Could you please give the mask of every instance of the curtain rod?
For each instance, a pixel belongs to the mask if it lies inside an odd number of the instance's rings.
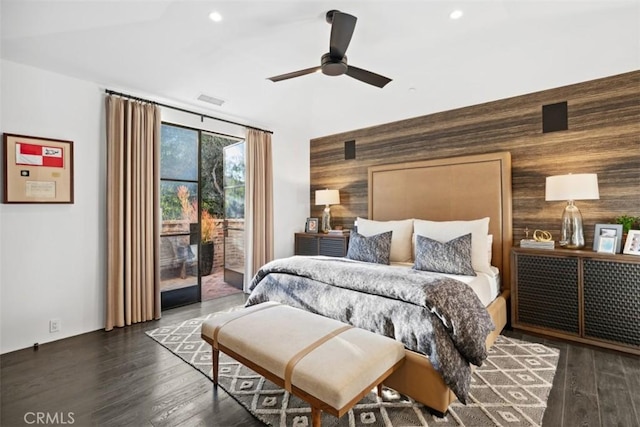
[[[273,131],[267,130],[244,124],[225,119],[215,117],[203,114],[177,107],[154,101],[149,100],[139,97],[107,89],[105,89],[105,93],[135,100],[152,104],[182,112],[198,116],[202,118],[208,118],[214,120],[241,126],[243,127],[273,134]]]

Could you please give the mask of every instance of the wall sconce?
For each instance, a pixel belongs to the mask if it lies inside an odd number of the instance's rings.
[[[316,190],[315,195],[315,205],[325,205],[325,208],[323,212],[321,230],[326,234],[331,228],[330,221],[331,217],[330,212],[330,205],[335,205],[340,204],[339,190],[332,190],[327,189],[323,190]]]
[[[567,200],[567,205],[563,212],[561,237],[559,242],[560,246],[571,249],[580,249],[585,246],[583,228],[582,216],[579,210],[574,204],[574,200],[592,200],[599,199],[599,194],[597,174],[570,174],[562,175],[550,176],[546,178],[545,201],[552,201]]]

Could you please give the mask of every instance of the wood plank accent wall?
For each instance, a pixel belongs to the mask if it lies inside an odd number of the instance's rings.
[[[340,190],[341,205],[332,206],[332,224],[352,227],[356,216],[367,217],[367,167],[375,165],[505,151],[510,151],[512,156],[513,236],[515,242],[523,238],[525,227],[551,231],[556,241],[559,237],[561,216],[566,202],[545,202],[545,176],[572,173],[598,173],[600,200],[575,202],[583,214],[586,244],[591,246],[595,223],[612,223],[615,217],[624,214],[640,216],[640,70],[619,75],[515,97],[310,140],[310,203],[312,217],[321,217],[323,207],[314,205],[314,190],[327,188]],[[542,134],[542,105],[568,102],[568,130]],[[356,159],[344,160],[344,142],[356,140]]]

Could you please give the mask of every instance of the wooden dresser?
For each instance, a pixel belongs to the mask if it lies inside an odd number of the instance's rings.
[[[517,329],[613,349],[640,355],[640,257],[632,255],[606,254],[585,250],[556,249],[552,250],[512,248],[512,277],[511,308],[512,326]]]

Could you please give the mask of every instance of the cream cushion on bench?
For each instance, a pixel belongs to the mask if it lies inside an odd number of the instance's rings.
[[[202,327],[202,337],[213,346],[216,339],[222,351],[228,350],[247,359],[279,378],[284,379],[287,365],[296,355],[312,346],[322,338],[327,339],[302,357],[295,365],[291,374],[291,385],[300,389],[340,412],[348,405],[354,405],[353,399],[362,396],[383,380],[381,376],[390,374],[392,368],[397,367],[405,354],[403,345],[395,340],[361,329],[350,327],[341,322],[274,302],[268,302],[241,310],[214,317],[206,321]],[[337,335],[327,338],[334,331],[339,331]]]

